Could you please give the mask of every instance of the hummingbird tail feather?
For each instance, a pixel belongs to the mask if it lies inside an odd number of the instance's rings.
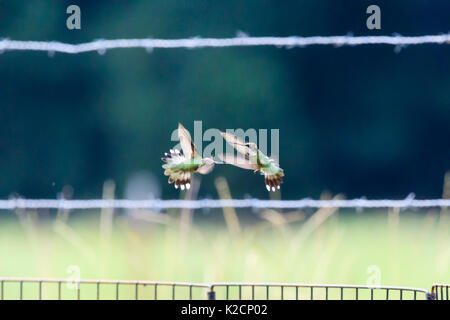
[[[161,160],[167,163],[179,163],[185,160],[185,158],[180,152],[178,149],[172,149],[171,148],[170,153],[164,153],[164,157],[161,158]],[[164,164],[163,167],[164,169]]]
[[[190,189],[191,183],[191,173],[184,171],[175,165],[182,163],[186,159],[183,154],[181,154],[179,150],[176,149],[172,150],[171,148],[170,153],[165,153],[165,155],[162,159],[166,164],[161,165],[165,170],[163,175],[169,176],[168,183],[170,184],[174,183],[175,189],[181,188],[181,190]]]
[[[275,174],[265,174],[265,180],[266,188],[268,191],[272,191],[274,192],[278,189],[280,189],[280,184],[283,183],[282,177],[283,175],[279,173]]]
[[[169,184],[174,183],[174,185],[177,190],[180,186],[181,191],[185,189],[189,190],[191,185],[191,174],[187,172],[177,171],[171,171],[170,174],[168,182]]]

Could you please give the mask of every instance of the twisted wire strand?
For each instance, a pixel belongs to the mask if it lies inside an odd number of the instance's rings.
[[[291,209],[314,208],[414,208],[446,207],[450,207],[450,199],[426,199],[420,200],[411,198],[407,198],[402,200],[391,200],[387,199],[377,200],[358,199],[346,200],[315,200],[311,199],[291,200],[277,200],[243,199],[215,200],[213,199],[191,200],[112,200],[94,199],[86,200],[26,199],[18,199],[0,200],[0,210],[29,209],[99,209],[104,208],[127,209],[158,209],[181,208],[193,209],[233,207],[236,208],[268,208]]]
[[[103,53],[107,50],[121,48],[144,48],[148,49],[161,48],[190,48],[223,47],[262,46],[271,46],[292,48],[295,47],[303,47],[315,45],[352,46],[381,44],[399,46],[426,44],[450,44],[450,34],[440,34],[438,35],[410,36],[402,36],[398,35],[390,36],[322,36],[302,37],[298,36],[280,37],[259,37],[239,36],[231,38],[198,38],[200,37],[181,39],[130,39],[96,40],[91,42],[76,44],[72,44],[54,41],[23,41],[4,39],[0,41],[0,51],[47,51],[52,53],[56,52],[72,54],[95,51]]]

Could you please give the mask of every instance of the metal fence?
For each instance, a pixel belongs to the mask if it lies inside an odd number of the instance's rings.
[[[432,287],[430,295],[431,295],[433,299],[438,300],[450,300],[449,295],[449,289],[450,285],[448,284],[436,284],[432,286]]]
[[[211,286],[211,291],[215,292],[215,296],[220,299],[255,300],[253,299],[278,300],[425,300],[431,298],[427,290],[417,288],[382,286],[372,287],[360,285],[309,284],[273,283],[216,283]]]
[[[16,278],[0,278],[0,300],[98,300],[102,299],[113,300],[147,300],[170,299],[204,299],[211,285],[194,283],[174,282],[147,281],[107,280],[81,280],[77,281],[64,279],[38,279]]]
[[[171,299],[188,300],[292,300],[449,300],[449,285],[443,284],[437,284],[433,285],[430,292],[424,289],[408,287],[380,286],[376,287],[357,285],[308,284],[274,283],[214,283],[210,284],[181,282],[137,281],[117,280],[81,280],[77,281],[62,279],[0,278],[0,300],[138,300],[167,300]]]

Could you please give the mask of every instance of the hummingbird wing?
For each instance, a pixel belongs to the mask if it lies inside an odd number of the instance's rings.
[[[226,141],[231,145],[239,152],[245,156],[248,159],[250,153],[250,149],[246,146],[245,147],[245,142],[240,139],[234,135],[229,133],[223,132],[221,132],[221,134]]]
[[[181,147],[185,156],[187,159],[196,157],[200,157],[197,151],[193,142],[192,142],[190,134],[188,130],[180,123],[179,122],[178,129],[178,134],[180,142]]]
[[[244,158],[240,156],[236,156],[231,154],[220,154],[218,156],[220,160],[227,164],[233,165],[244,169],[253,170],[257,170],[259,169],[257,164],[255,163],[251,163],[250,160]]]

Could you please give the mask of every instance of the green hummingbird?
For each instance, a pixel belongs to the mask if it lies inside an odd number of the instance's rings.
[[[249,142],[247,143],[241,140],[237,137],[229,133],[221,132],[221,134],[227,142],[231,145],[240,153],[245,157],[226,154],[218,157],[224,162],[245,169],[254,170],[255,173],[258,172],[265,176],[266,190],[275,192],[278,188],[279,190],[282,182],[282,178],[284,175],[284,170],[276,163],[274,159],[270,158],[260,151],[255,143]]]
[[[191,183],[191,175],[196,172],[203,174],[207,174],[211,172],[216,162],[210,158],[203,158],[199,155],[188,131],[180,122],[178,125],[178,134],[180,143],[183,153],[182,153],[177,149],[171,149],[169,153],[165,153],[165,157],[161,158],[165,163],[162,167],[164,169],[164,175],[169,176],[168,182],[169,184],[174,183],[176,189],[181,188],[181,190],[190,189]]]

